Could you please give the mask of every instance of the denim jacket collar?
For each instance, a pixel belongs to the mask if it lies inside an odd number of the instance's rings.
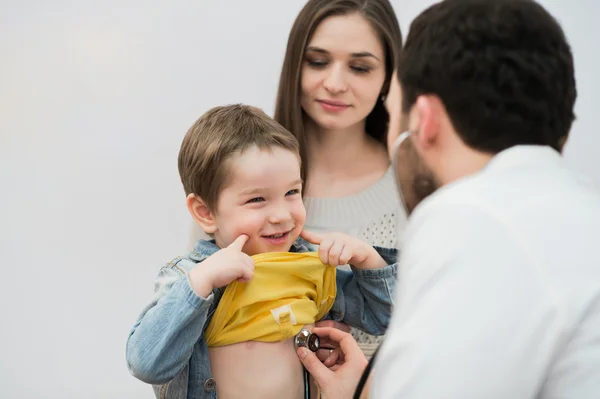
[[[216,244],[215,239],[211,240],[200,240],[196,243],[193,251],[189,255],[191,259],[197,262],[203,261],[203,260],[217,252],[220,248]],[[289,252],[309,252],[310,245],[307,241],[300,237],[292,244]]]

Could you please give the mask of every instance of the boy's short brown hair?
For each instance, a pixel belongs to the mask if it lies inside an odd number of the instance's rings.
[[[214,107],[202,115],[187,132],[182,142],[178,158],[178,167],[181,179],[186,195],[193,193],[199,196],[210,210],[215,210],[218,197],[226,182],[229,170],[227,163],[234,154],[239,154],[253,146],[263,149],[278,147],[289,150],[298,155],[300,162],[298,141],[291,133],[261,110],[255,107],[241,104]]]

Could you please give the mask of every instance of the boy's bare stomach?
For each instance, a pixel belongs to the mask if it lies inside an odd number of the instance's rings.
[[[226,346],[209,348],[209,353],[212,375],[216,382],[217,396],[221,399],[254,398],[304,399],[304,388],[303,367],[297,355],[292,338],[285,341],[270,343],[251,341]],[[307,326],[308,330],[313,326]]]

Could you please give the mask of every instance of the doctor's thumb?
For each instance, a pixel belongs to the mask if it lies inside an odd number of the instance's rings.
[[[298,350],[298,355],[301,361],[306,369],[316,382],[321,386],[329,376],[332,372],[319,360],[315,353],[304,347],[300,347]]]

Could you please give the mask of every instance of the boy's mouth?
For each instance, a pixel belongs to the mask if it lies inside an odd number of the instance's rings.
[[[276,245],[286,243],[289,235],[289,231],[286,232],[278,233],[270,235],[265,235],[261,237],[265,239],[271,243]]]

